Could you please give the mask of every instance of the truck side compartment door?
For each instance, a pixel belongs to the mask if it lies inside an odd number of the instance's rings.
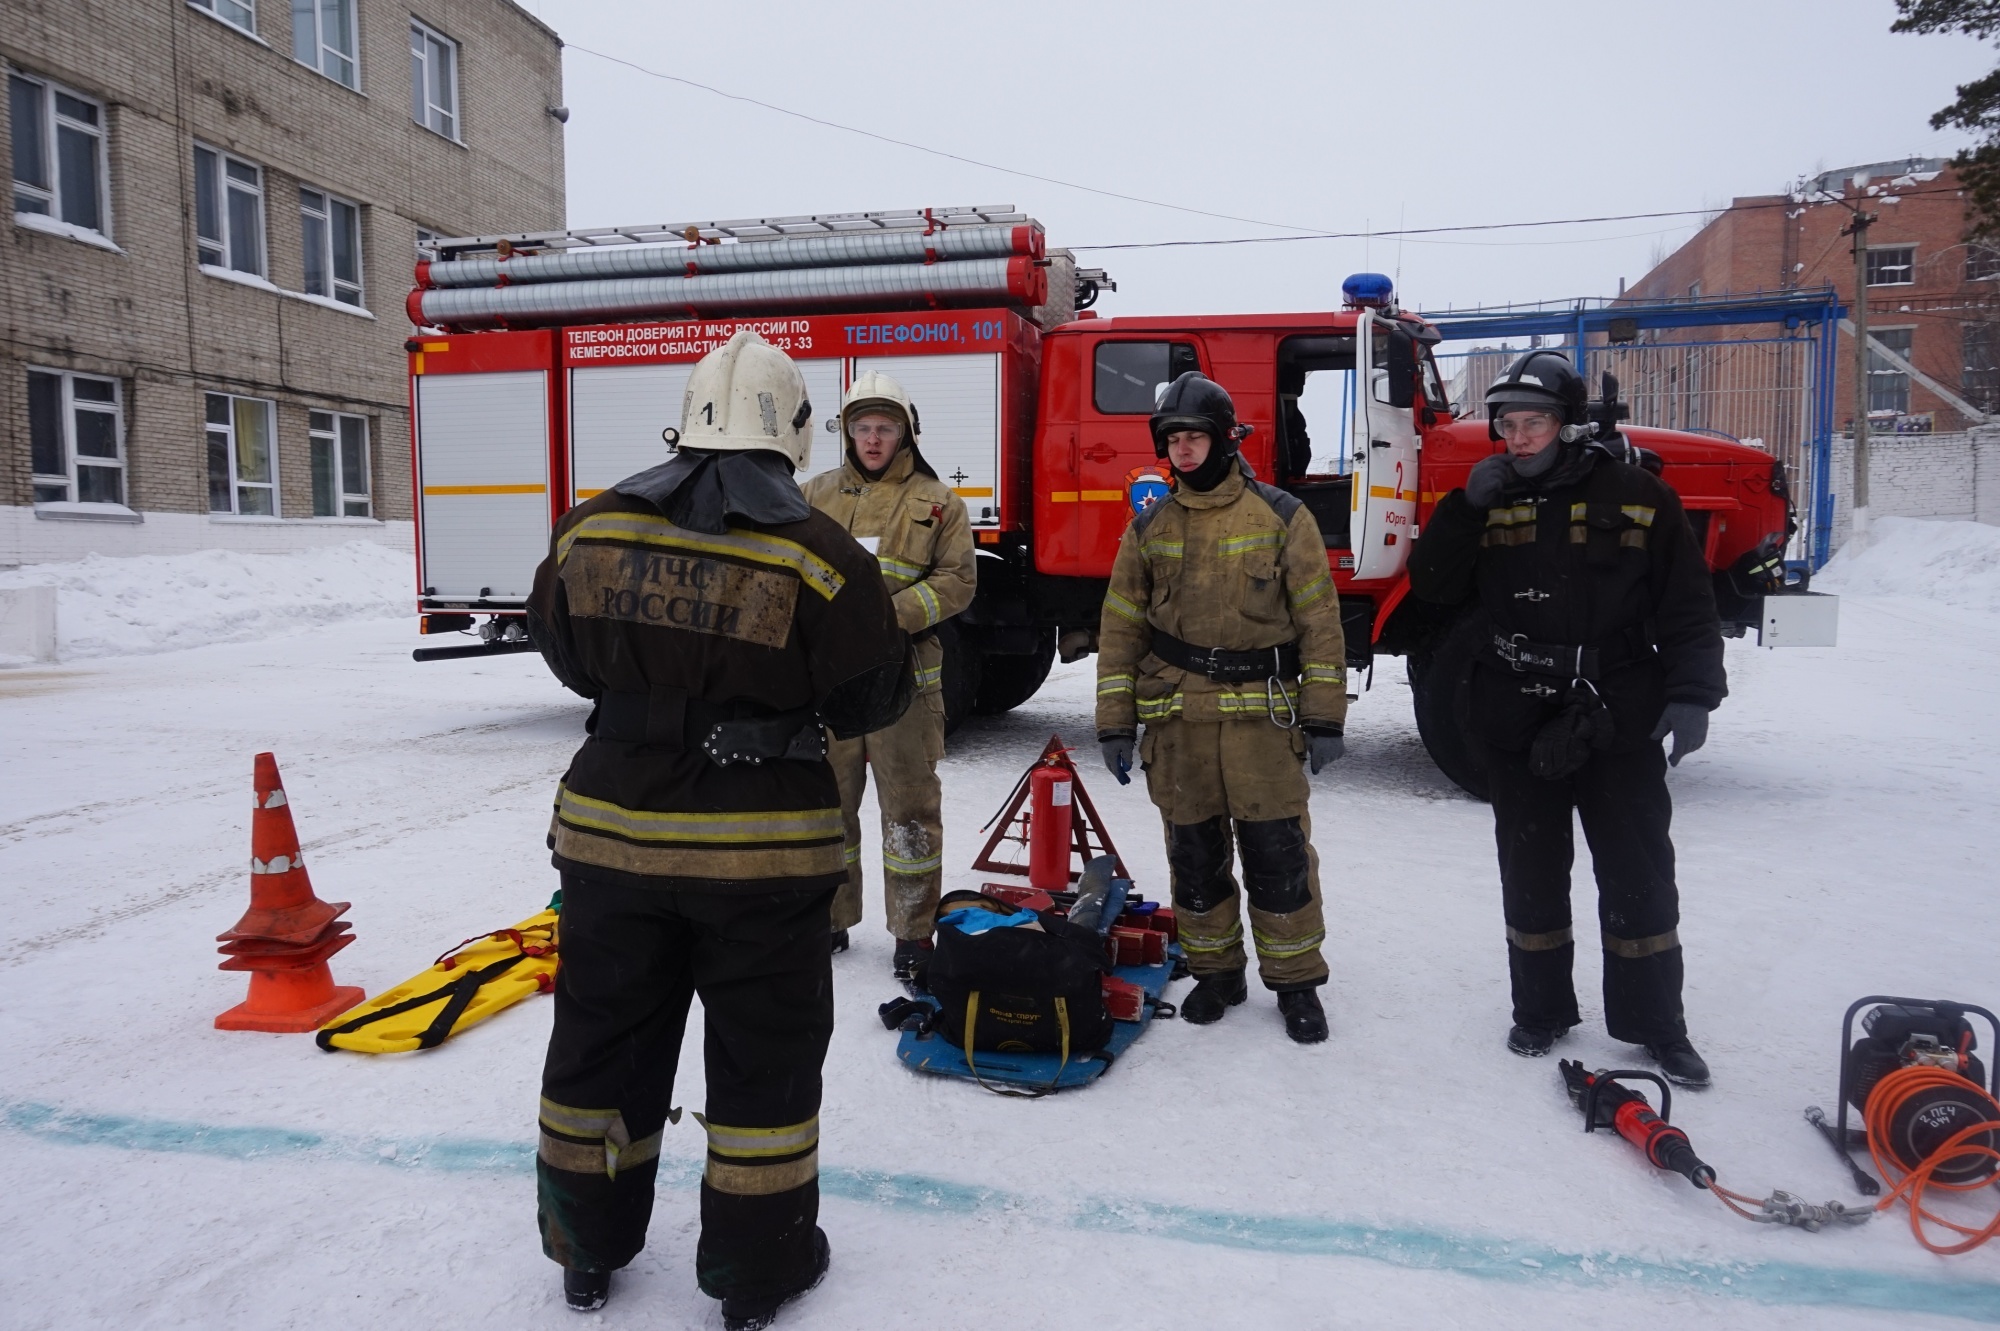
[[[421,582],[425,601],[520,602],[528,596],[536,567],[547,552],[550,531],[549,370],[479,373],[420,373],[414,380],[421,535]]]
[[[1420,487],[1418,437],[1411,407],[1392,405],[1389,331],[1371,310],[1363,310],[1356,327],[1358,371],[1355,396],[1354,437],[1355,468],[1351,535],[1357,580],[1391,578],[1403,572],[1413,538]]]
[[[921,452],[942,481],[963,499],[972,528],[996,528],[1000,522],[1001,362],[999,353],[855,357],[852,371],[856,378],[871,370],[888,374],[903,387],[917,411]]]

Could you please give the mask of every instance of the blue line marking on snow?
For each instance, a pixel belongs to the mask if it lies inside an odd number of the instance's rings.
[[[1829,1306],[1936,1315],[2000,1325],[2000,1285],[1927,1274],[1899,1274],[1785,1262],[1657,1261],[1429,1229],[1302,1216],[1255,1215],[1132,1199],[1088,1199],[1067,1208],[1049,1199],[910,1174],[823,1166],[820,1178],[822,1195],[898,1211],[941,1216],[1004,1212],[1046,1216],[1056,1213],[1073,1228],[1289,1255],[1354,1257],[1407,1269],[1430,1270],[1524,1284],[1548,1283],[1578,1289],[1696,1292],[1790,1306]],[[32,1102],[0,1101],[0,1128],[48,1143],[251,1161],[294,1157],[462,1173],[532,1174],[535,1148],[526,1142],[459,1138],[364,1139],[273,1127],[231,1126],[74,1111]],[[660,1158],[661,1182],[691,1188],[701,1176],[701,1161]]]

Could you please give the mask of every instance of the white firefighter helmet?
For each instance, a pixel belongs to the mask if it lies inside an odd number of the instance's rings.
[[[904,444],[914,445],[916,438],[921,432],[921,425],[914,405],[898,382],[886,374],[871,369],[858,375],[843,399],[840,412],[840,434],[845,441],[852,421],[857,416],[872,412],[886,414],[900,419],[905,430]]]
[[[789,357],[753,332],[743,329],[696,364],[688,380],[677,447],[727,451],[770,450],[786,457],[796,471],[804,468],[810,454],[812,409],[802,373]]]

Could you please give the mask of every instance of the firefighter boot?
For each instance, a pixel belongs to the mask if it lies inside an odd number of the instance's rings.
[[[1711,1075],[1707,1064],[1684,1035],[1647,1043],[1644,1047],[1648,1054],[1660,1067],[1667,1079],[1678,1085],[1693,1087],[1708,1087],[1711,1083]]]
[[[830,948],[832,953],[837,954],[848,951],[851,944],[849,930],[845,928],[832,930],[830,938]]]
[[[1199,976],[1195,987],[1180,1005],[1180,1017],[1194,1024],[1212,1024],[1220,1019],[1228,1007],[1242,1004],[1248,998],[1244,969],[1238,969]]]
[[[1511,1028],[1507,1038],[1507,1048],[1523,1057],[1542,1057],[1549,1053],[1555,1042],[1570,1029],[1566,1026],[1548,1027],[1516,1024]]]
[[[564,1293],[567,1305],[571,1310],[579,1312],[595,1312],[607,1303],[611,1277],[610,1271],[592,1272],[565,1267],[563,1279]]]
[[[895,978],[902,981],[921,983],[923,971],[927,966],[934,950],[934,943],[930,938],[915,940],[898,939],[895,946],[892,965]]]
[[[824,1280],[830,1264],[830,1247],[824,1231],[815,1228],[816,1266],[809,1279],[799,1287],[783,1295],[748,1297],[725,1297],[722,1301],[722,1314],[725,1331],[759,1331],[772,1325],[784,1305],[810,1291]]]
[[[1296,1043],[1311,1044],[1322,1042],[1328,1038],[1329,1031],[1327,1019],[1314,988],[1278,992],[1277,1000],[1288,1037]]]

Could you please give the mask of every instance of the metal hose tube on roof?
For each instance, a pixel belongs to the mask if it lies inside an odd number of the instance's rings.
[[[700,317],[773,311],[803,312],[875,307],[894,301],[1037,305],[1047,301],[1047,272],[1025,256],[956,262],[551,283],[504,287],[413,291],[407,307],[415,323],[460,331],[653,316]]]
[[[773,240],[697,246],[659,245],[581,248],[507,258],[483,257],[419,264],[418,285],[434,288],[458,288],[531,283],[856,266],[1043,255],[1043,234],[1038,226],[1022,225],[948,227],[926,235],[917,231],[867,232],[789,237]]]

